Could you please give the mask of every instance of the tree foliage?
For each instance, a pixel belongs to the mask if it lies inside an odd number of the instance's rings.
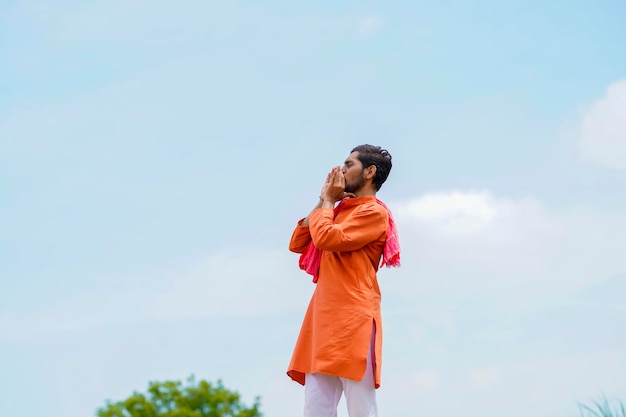
[[[196,383],[195,379],[192,375],[184,386],[180,381],[150,382],[146,394],[135,392],[126,400],[115,402],[107,401],[105,406],[97,410],[97,417],[262,417],[260,410],[260,399],[256,398],[254,403],[250,408],[243,404],[238,393],[225,388],[219,380],[215,385],[203,380]]]

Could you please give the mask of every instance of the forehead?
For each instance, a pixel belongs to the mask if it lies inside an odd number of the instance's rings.
[[[358,156],[359,155],[358,151],[354,151],[346,158],[345,162],[360,163]]]

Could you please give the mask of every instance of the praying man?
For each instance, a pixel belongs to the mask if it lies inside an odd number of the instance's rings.
[[[344,393],[349,417],[377,417],[376,390],[380,385],[382,348],[381,296],[376,274],[379,266],[400,266],[400,252],[397,232],[390,210],[375,196],[389,175],[392,165],[392,158],[388,151],[378,146],[360,145],[353,149],[342,166],[332,167],[322,187],[318,203],[308,216],[297,223],[289,244],[290,251],[301,254],[299,263],[300,268],[311,274],[316,287],[305,315],[287,372],[292,379],[304,386],[304,417],[336,417],[338,401]]]

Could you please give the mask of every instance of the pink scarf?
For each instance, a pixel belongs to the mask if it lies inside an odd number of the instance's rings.
[[[382,261],[380,267],[386,266],[389,267],[400,267],[400,248],[397,229],[390,210],[382,201],[376,199],[376,202],[384,207],[387,211],[389,220],[388,225],[387,236],[384,248]],[[299,268],[314,276],[313,277],[313,283],[317,283],[322,254],[322,250],[318,249],[311,240],[306,250],[301,255],[299,259]],[[346,199],[344,198],[334,209],[334,217],[340,211]]]

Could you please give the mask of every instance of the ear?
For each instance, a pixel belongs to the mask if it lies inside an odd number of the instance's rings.
[[[373,179],[376,173],[376,166],[374,165],[370,165],[365,169],[364,178],[370,180],[368,179]]]

